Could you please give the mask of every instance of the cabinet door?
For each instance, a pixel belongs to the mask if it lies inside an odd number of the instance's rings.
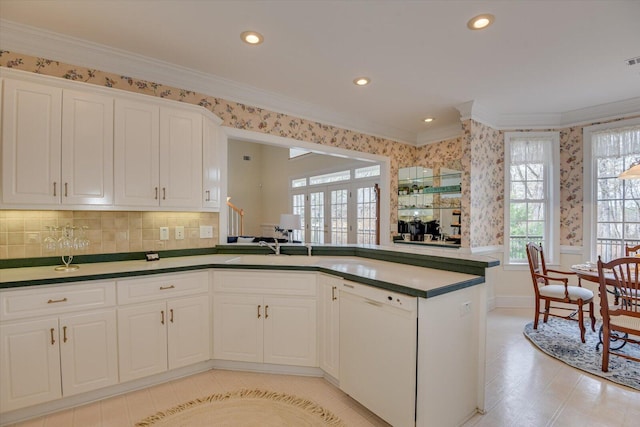
[[[175,108],[162,107],[160,111],[160,205],[170,207],[191,207],[200,208],[202,203],[202,118],[200,114]]]
[[[159,206],[159,107],[154,105],[126,100],[115,99],[114,151],[115,204],[125,206]]]
[[[222,172],[222,168],[221,159],[227,158],[221,151],[222,145],[220,140],[222,136],[218,125],[208,119],[204,119],[203,128],[203,196],[202,208],[211,208],[217,212],[220,208],[220,188]]]
[[[317,366],[316,299],[279,297],[264,297],[265,308],[264,325],[264,363],[269,363],[302,366]]]
[[[165,302],[148,304],[118,309],[117,317],[118,323],[119,365],[120,381],[127,381],[167,371],[167,333],[166,329],[167,315]]]
[[[252,362],[262,362],[263,344],[262,320],[264,315],[264,304],[261,297],[246,295],[236,295],[214,294],[214,359],[219,359]]]
[[[326,277],[322,276],[320,280],[319,313],[319,340],[320,368],[336,379],[339,379],[339,288],[340,280],[336,278]]]
[[[58,325],[57,318],[49,318],[40,320],[23,322],[0,326],[0,379],[0,413],[56,399],[61,397],[60,357],[58,339]]]
[[[116,384],[118,381],[117,358],[117,341],[116,316],[115,309],[65,316],[60,318],[60,347],[62,374],[62,388],[64,397]]]
[[[109,205],[113,203],[113,115],[114,103],[113,98],[106,96],[69,90],[63,91],[62,136],[62,202],[68,204]]]
[[[168,311],[168,365],[169,369],[185,366],[209,359],[210,339],[209,298],[208,294],[196,297],[172,300],[167,303]]]
[[[61,149],[61,131],[62,93],[61,89],[33,83],[6,79],[4,83],[4,90],[2,114],[2,190],[4,203],[21,203],[56,204],[60,203]]]

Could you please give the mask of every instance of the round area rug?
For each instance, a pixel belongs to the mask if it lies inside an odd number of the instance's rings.
[[[256,389],[254,390],[242,390],[226,393],[216,394],[193,400],[156,414],[136,423],[135,427],[155,426],[189,427],[198,426],[258,426],[265,427],[298,426],[345,426],[341,419],[312,401],[283,393]]]
[[[537,330],[533,330],[533,322],[527,324],[524,329],[524,335],[538,348],[549,355],[571,366],[616,383],[640,390],[640,363],[635,361],[616,356],[610,355],[609,371],[605,373],[601,371],[602,363],[602,345],[596,350],[599,339],[599,329],[602,321],[596,322],[596,332],[592,332],[588,321],[585,321],[586,329],[585,339],[586,343],[581,343],[578,324],[574,321],[550,317],[547,323],[540,322]],[[619,351],[640,358],[640,345],[627,344]]]

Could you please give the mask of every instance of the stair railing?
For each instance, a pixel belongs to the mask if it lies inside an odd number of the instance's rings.
[[[228,214],[227,235],[230,236],[242,236],[243,234],[244,210],[236,206],[230,202],[230,197],[227,197]]]

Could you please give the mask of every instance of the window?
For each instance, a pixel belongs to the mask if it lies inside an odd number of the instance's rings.
[[[293,179],[291,182],[291,187],[294,188],[305,187],[307,184],[307,179],[305,178],[301,178],[299,179]]]
[[[632,163],[640,159],[640,119],[635,119],[584,128],[585,163],[584,161],[585,176],[584,215],[585,219],[584,234],[585,253],[595,262],[600,255],[605,262],[624,255],[624,244],[635,245],[640,244],[640,179],[623,180],[618,178],[619,174],[630,167]]]
[[[527,264],[526,244],[531,241],[543,244],[548,263],[558,263],[559,257],[559,134],[555,132],[506,132],[505,137],[505,191],[506,195],[505,218],[505,264]]]
[[[296,194],[292,194],[292,213],[300,215],[301,223],[301,229],[297,230],[293,230],[293,240],[303,242],[305,241],[305,230],[306,226],[305,209],[305,193],[298,193]]]
[[[356,179],[364,178],[375,177],[380,175],[380,165],[373,165],[375,166],[371,166],[359,168],[355,169],[355,174],[354,174]]]
[[[349,194],[349,190],[346,188],[338,188],[330,190],[330,224],[331,244],[348,244],[349,220],[348,216]]]
[[[357,210],[356,214],[357,216],[356,221],[357,244],[376,244],[377,230],[377,191],[375,186],[357,187],[357,198],[356,202]]]
[[[327,184],[328,183],[343,181],[347,181],[351,179],[351,170],[343,170],[345,171],[340,171],[321,175],[313,176],[309,178],[309,185]]]

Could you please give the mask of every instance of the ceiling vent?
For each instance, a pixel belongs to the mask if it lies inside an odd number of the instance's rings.
[[[632,58],[625,60],[626,64],[630,66],[637,65],[639,65],[640,63],[640,57],[634,57],[636,58]]]

